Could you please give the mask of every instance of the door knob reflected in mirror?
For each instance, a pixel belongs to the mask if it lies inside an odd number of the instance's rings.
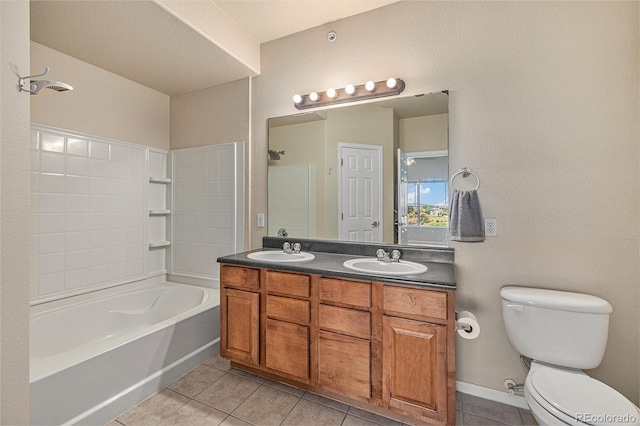
[[[379,222],[377,221],[373,221],[375,222],[372,222],[371,226],[373,227],[377,227],[379,226]]]

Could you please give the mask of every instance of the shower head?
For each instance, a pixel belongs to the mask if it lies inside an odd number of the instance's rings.
[[[268,150],[269,160],[274,161],[279,160],[281,159],[281,155],[284,155],[285,153],[284,149],[283,151]]]
[[[30,93],[33,95],[37,94],[41,89],[46,88],[54,90],[59,92],[64,91],[68,91],[73,90],[72,86],[62,82],[49,80],[31,80],[30,85]]]

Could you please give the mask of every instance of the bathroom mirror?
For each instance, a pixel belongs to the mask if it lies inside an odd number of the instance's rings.
[[[448,246],[448,93],[444,91],[421,95],[381,100],[369,103],[331,108],[269,119],[268,186],[268,235],[273,236],[440,246]]]

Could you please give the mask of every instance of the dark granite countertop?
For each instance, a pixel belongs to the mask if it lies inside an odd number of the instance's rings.
[[[217,259],[219,263],[261,268],[355,279],[376,281],[388,283],[455,290],[456,286],[452,249],[436,250],[416,248],[407,246],[398,246],[392,247],[382,244],[364,244],[339,242],[333,243],[329,246],[324,242],[317,244],[314,240],[286,239],[292,242],[300,242],[303,247],[303,251],[311,253],[316,257],[311,261],[293,263],[283,263],[260,261],[248,258],[247,254],[254,252],[268,250],[282,250],[274,247],[281,246],[281,242],[286,240],[267,237],[263,244],[264,248],[221,257]],[[375,257],[374,251],[378,248],[390,249],[395,247],[404,253],[402,259],[408,260],[426,265],[428,269],[425,273],[405,276],[387,276],[362,273],[344,267],[343,262],[350,259],[365,257]],[[323,251],[313,251],[319,249]]]

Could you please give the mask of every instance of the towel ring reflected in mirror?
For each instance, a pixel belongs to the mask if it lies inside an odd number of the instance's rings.
[[[476,187],[472,190],[477,190],[478,189],[480,185],[480,181],[478,176],[474,173],[467,167],[463,167],[450,178],[450,182],[451,188],[455,190],[459,190],[454,184],[454,178],[461,174],[464,179],[470,175],[473,175],[477,181]]]

